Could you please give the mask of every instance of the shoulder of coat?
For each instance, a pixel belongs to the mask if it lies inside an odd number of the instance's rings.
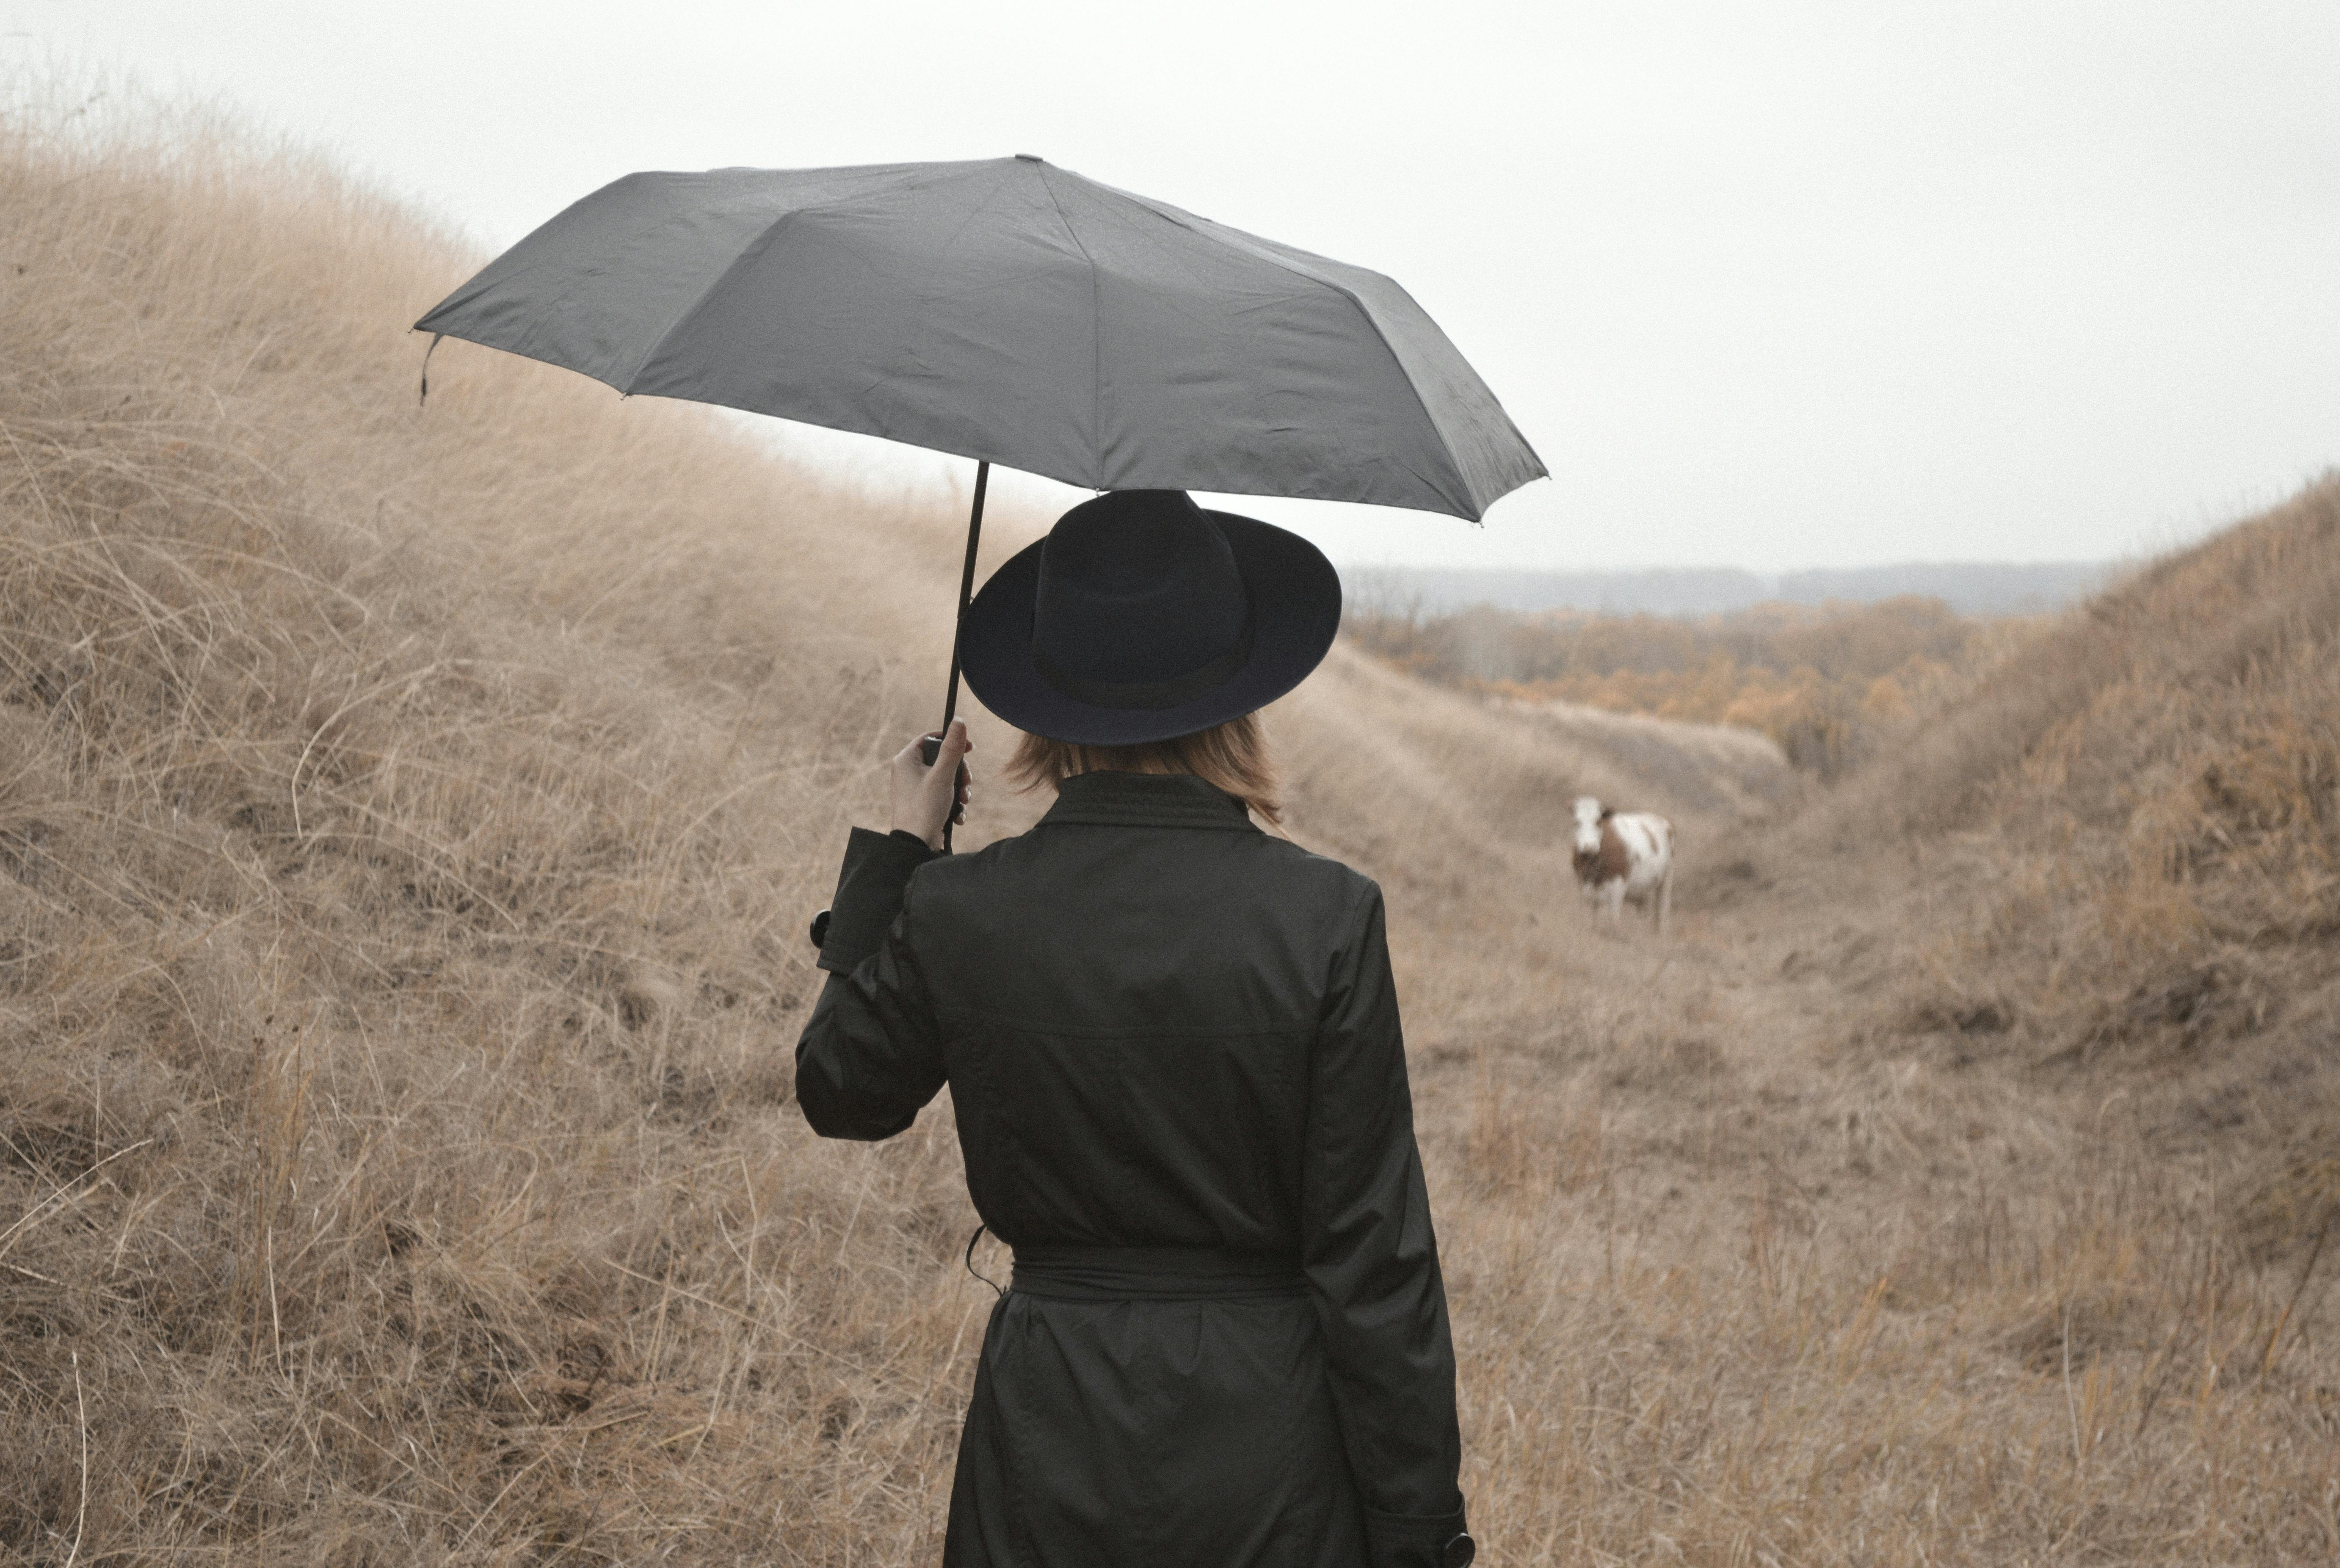
[[[1269,853],[1281,870],[1305,885],[1329,908],[1338,909],[1344,918],[1368,900],[1380,897],[1380,886],[1373,878],[1342,861],[1287,840],[1271,839]]]
[[[1024,841],[1026,835],[1010,835],[994,840],[976,849],[941,855],[922,863],[912,872],[911,888],[917,893],[928,894],[965,886],[1000,866]]]
[[[1344,862],[1312,848],[1289,834],[1262,829],[1255,840],[1264,853],[1279,859],[1304,862],[1353,878],[1363,876]]]

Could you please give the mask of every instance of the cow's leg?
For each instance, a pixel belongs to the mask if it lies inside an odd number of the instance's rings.
[[[1667,933],[1670,915],[1672,870],[1670,860],[1661,874],[1654,901],[1656,931],[1661,938]]]
[[[1603,910],[1611,926],[1621,922],[1626,890],[1626,879],[1618,877],[1603,884],[1601,890]]]

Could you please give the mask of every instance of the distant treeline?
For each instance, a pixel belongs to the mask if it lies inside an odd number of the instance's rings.
[[[1348,568],[1342,573],[1349,599],[1373,609],[1442,615],[1480,605],[1521,611],[1571,610],[1614,614],[1710,615],[1748,610],[1769,601],[1818,606],[1833,602],[1873,602],[1911,595],[1934,598],[1962,615],[2041,614],[2102,588],[2115,569],[2106,562],[2038,562],[1907,563],[1854,569],[1802,571],[1770,577],[1735,568],[1576,572],[1401,567]]]
[[[1772,736],[1797,767],[1830,778],[1864,754],[1878,734],[1951,681],[2008,626],[1961,615],[1937,598],[1901,596],[1869,604],[1838,602],[1815,607],[1777,602],[1697,618],[1644,612],[1621,615],[1564,610],[1527,613],[1482,606],[1443,614],[1352,600],[1346,627],[1363,646],[1431,680],[1507,695],[1753,729]]]

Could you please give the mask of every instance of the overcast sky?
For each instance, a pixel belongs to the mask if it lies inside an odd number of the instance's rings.
[[[1496,504],[1482,528],[1428,515],[1301,503],[1246,507],[1305,528],[1340,560],[1562,567],[1732,564],[1763,570],[1895,561],[2103,558],[2168,545],[2281,495],[2340,459],[2340,0],[1770,0],[1767,3],[515,3],[511,0],[0,0],[0,59],[128,68],[151,87],[216,97],[342,158],[497,248],[626,171],[977,158],[1023,151],[1232,224],[1393,274],[1431,312],[1494,389],[1554,474]],[[937,481],[948,467],[856,438],[796,438],[817,459]]]

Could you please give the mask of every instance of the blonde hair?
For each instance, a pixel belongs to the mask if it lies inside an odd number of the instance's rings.
[[[1090,772],[1190,774],[1242,800],[1249,809],[1271,826],[1281,826],[1280,782],[1267,748],[1264,728],[1255,712],[1198,731],[1164,740],[1127,746],[1081,745],[1024,732],[1005,773],[1023,792],[1055,787],[1066,778]]]

